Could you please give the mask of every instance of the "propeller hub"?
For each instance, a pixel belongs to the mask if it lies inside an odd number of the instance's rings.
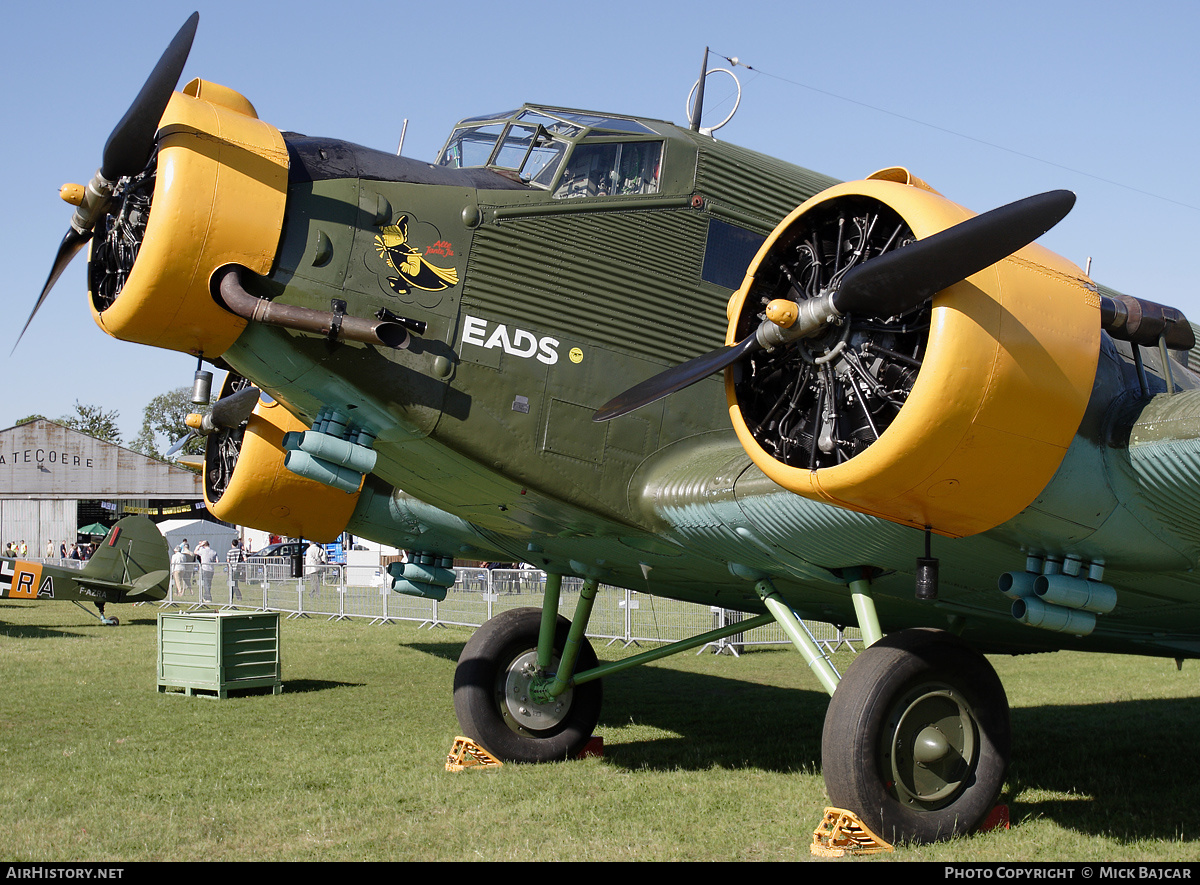
[[[80,206],[84,200],[85,190],[85,186],[74,183],[66,183],[61,186],[59,194],[62,200],[74,206]]]
[[[766,318],[775,324],[783,328],[790,328],[797,320],[799,313],[798,305],[793,301],[786,299],[774,299],[766,307]]]
[[[827,290],[816,297],[798,303],[784,299],[775,299],[768,304],[765,318],[760,324],[755,334],[759,344],[767,350],[815,335],[830,325],[839,321],[842,315],[834,305],[834,293]],[[785,310],[782,306],[772,309],[776,305],[788,305],[791,310]],[[777,317],[786,321],[780,323]]]

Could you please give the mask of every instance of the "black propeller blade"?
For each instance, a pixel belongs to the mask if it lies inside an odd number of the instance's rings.
[[[258,403],[262,392],[257,387],[247,387],[220,399],[214,404],[211,414],[212,424],[219,428],[232,428],[249,419]]]
[[[853,312],[867,316],[886,317],[906,312],[942,290],[994,264],[1040,237],[1065,217],[1074,205],[1075,195],[1069,191],[1057,190],[1025,198],[971,218],[931,236],[862,264],[847,273],[834,294],[833,305],[843,315]]]
[[[60,246],[48,278],[13,348],[13,352],[56,282],[83,245],[91,238],[94,226],[103,215],[115,184],[120,178],[137,174],[145,167],[154,149],[157,128],[184,67],[197,29],[199,16],[196,11],[188,19],[174,37],[132,104],[106,141],[99,170],[85,190],[83,199]]]
[[[183,437],[175,442],[166,453],[165,457],[170,458],[192,439],[197,436],[207,436],[219,430],[235,428],[250,418],[260,398],[261,392],[257,387],[248,387],[220,399],[214,404],[210,413],[203,416],[193,415],[189,416],[188,423],[192,429]]]
[[[125,115],[113,130],[105,144],[100,172],[109,181],[136,174],[144,168],[153,150],[155,133],[184,67],[197,29],[199,17],[198,12],[194,12],[173,38]]]
[[[53,286],[81,248],[89,241],[92,235],[90,231],[79,232],[72,227],[68,231],[60,245],[47,280],[9,356],[11,356]]]
[[[731,365],[750,353],[763,348],[755,335],[750,335],[737,344],[726,346],[675,366],[636,385],[611,400],[598,410],[593,417],[593,422],[602,422],[628,413],[663,398]]]
[[[668,369],[615,397],[597,411],[592,420],[599,422],[618,417],[663,398],[737,362],[749,354],[815,334],[835,318],[851,313],[877,317],[893,317],[916,307],[936,293],[988,267],[1037,239],[1066,216],[1076,200],[1070,191],[1057,190],[1026,198],[977,216],[851,269],[832,289],[799,305],[799,318],[788,328],[765,319],[755,332],[734,345],[729,345]]]

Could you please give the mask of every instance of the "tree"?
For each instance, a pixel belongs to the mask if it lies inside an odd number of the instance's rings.
[[[73,414],[60,418],[58,423],[80,432],[116,445],[121,445],[120,432],[116,422],[119,416],[118,410],[105,410],[103,407],[89,404],[82,404],[76,399]]]
[[[164,454],[175,442],[188,434],[190,430],[186,423],[187,415],[202,409],[191,402],[192,388],[185,386],[176,388],[154,397],[143,410],[143,426],[130,448],[140,453],[159,460],[166,460]],[[181,454],[203,454],[205,439],[198,437],[189,441],[181,450]]]

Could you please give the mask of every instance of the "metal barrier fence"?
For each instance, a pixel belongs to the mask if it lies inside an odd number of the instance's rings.
[[[521,607],[541,607],[546,573],[532,569],[455,568],[456,581],[442,602],[393,593],[383,569],[336,565],[306,566],[303,577],[291,577],[290,562],[283,558],[230,565],[217,563],[207,570],[194,561],[173,572],[170,595],[158,605],[189,608],[225,608],[279,611],[289,617],[324,617],[330,620],[361,618],[376,624],[415,620],[421,627],[458,626],[477,627],[501,611]],[[594,604],[587,634],[592,640],[624,646],[678,641],[743,619],[743,613],[672,600],[601,584]],[[745,647],[791,643],[779,626],[773,623],[703,647],[735,655]],[[857,628],[842,629],[820,622],[804,622],[815,641],[827,652],[862,646]],[[563,615],[571,619],[583,580],[567,577],[562,582],[559,608]]]

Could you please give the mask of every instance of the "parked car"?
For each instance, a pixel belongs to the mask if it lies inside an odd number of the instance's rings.
[[[251,580],[266,581],[273,584],[290,578],[292,557],[298,555],[303,557],[310,543],[306,541],[289,541],[272,543],[248,555],[246,559],[247,577]]]
[[[252,561],[280,557],[289,557],[298,553],[302,555],[306,552],[309,542],[305,541],[292,541],[290,542],[279,542],[270,544],[248,555],[247,560]]]

